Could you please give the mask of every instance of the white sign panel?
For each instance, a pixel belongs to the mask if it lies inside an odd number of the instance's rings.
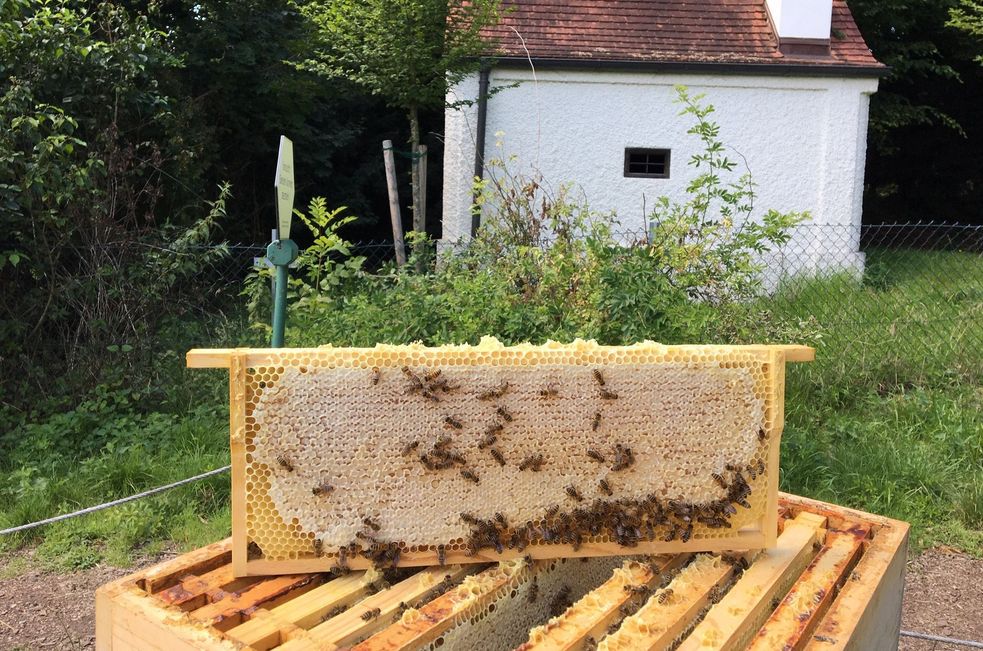
[[[276,170],[275,189],[277,206],[278,232],[279,239],[289,239],[290,231],[295,191],[294,182],[293,142],[285,136],[281,136]]]

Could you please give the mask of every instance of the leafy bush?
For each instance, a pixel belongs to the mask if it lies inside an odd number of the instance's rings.
[[[461,250],[448,252],[433,264],[411,264],[376,275],[365,274],[337,231],[346,221],[326,209],[322,200],[311,205],[311,218],[300,215],[318,242],[315,254],[303,257],[293,280],[288,336],[291,345],[372,345],[378,342],[475,342],[490,333],[509,343],[581,337],[612,344],[654,339],[670,343],[742,339],[749,331],[740,325],[763,322],[749,301],[761,292],[762,253],[788,240],[788,230],[806,216],[769,211],[757,216],[752,209],[754,186],[748,175],[735,176],[736,164],[725,156],[717,125],[711,119],[713,108],[678,88],[682,113],[696,119],[690,133],[702,141],[704,151],[691,160],[695,173],[686,203],[659,200],[652,232],[628,243],[619,240],[616,215],[597,213],[566,184],[554,190],[540,177],[515,174],[513,159],[502,157],[488,161],[488,177],[476,188],[484,224],[477,237]],[[801,337],[800,324],[771,319],[773,337]],[[263,273],[255,273],[246,290],[254,297],[266,296]],[[267,321],[266,304],[254,300],[252,314],[258,325]],[[414,256],[426,256],[429,247],[413,247]]]

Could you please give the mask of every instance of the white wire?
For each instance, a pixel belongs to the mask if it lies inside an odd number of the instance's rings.
[[[912,638],[963,646],[974,648],[983,649],[983,642],[959,639],[933,635],[910,631],[901,630],[900,635],[904,637],[908,637]]]
[[[229,471],[229,465],[166,485],[155,488],[133,495],[102,504],[86,508],[75,512],[64,514],[43,520],[6,529],[0,530],[0,535],[6,535],[32,529],[49,524],[77,517],[163,492],[203,479]]]

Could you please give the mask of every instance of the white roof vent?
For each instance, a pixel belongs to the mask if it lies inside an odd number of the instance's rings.
[[[779,39],[783,52],[790,53],[821,53],[795,47],[796,46],[825,46],[827,53],[830,38],[833,0],[766,0],[766,4],[773,27]],[[793,52],[788,52],[786,46],[792,46]]]

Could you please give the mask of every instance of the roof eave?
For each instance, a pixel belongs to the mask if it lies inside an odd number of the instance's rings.
[[[710,61],[667,61],[554,58],[515,56],[488,57],[489,63],[506,68],[529,67],[530,61],[537,69],[564,69],[575,70],[594,69],[655,72],[736,74],[747,75],[872,78],[883,78],[890,72],[890,68],[884,64],[870,65],[860,65],[808,62],[764,63]]]

